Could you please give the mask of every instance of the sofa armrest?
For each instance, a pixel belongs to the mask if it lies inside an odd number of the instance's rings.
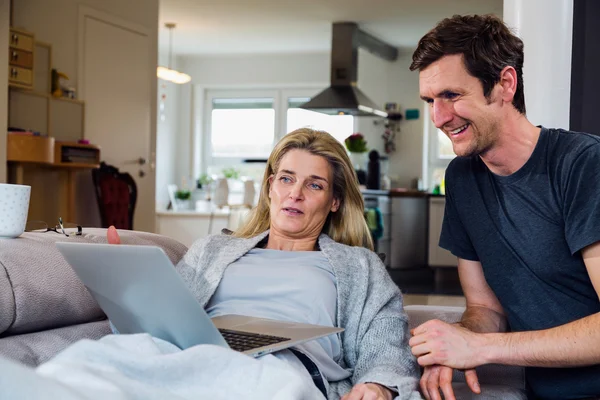
[[[42,233],[38,232],[26,232],[16,239],[0,239],[0,317],[0,337],[29,333],[89,322],[105,318],[104,314],[56,247],[56,242],[106,243],[106,229],[96,228],[84,228],[83,235],[67,237],[53,232]],[[159,246],[165,251],[174,265],[183,257],[187,249],[183,244],[164,236],[144,232],[119,230],[123,244]]]
[[[524,368],[520,367],[492,364],[477,367],[477,372],[479,380],[482,386],[487,384],[492,385],[508,386],[520,390],[525,390],[525,377]],[[429,320],[434,319],[438,319],[450,323],[454,323],[459,321],[465,309],[464,307],[439,306],[425,305],[409,305],[404,306],[409,318],[409,329],[412,329]],[[460,371],[455,371],[453,379],[454,382],[464,383],[464,373]]]

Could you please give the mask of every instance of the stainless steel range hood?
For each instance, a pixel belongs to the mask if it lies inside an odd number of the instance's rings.
[[[382,108],[372,101],[356,86],[358,67],[358,48],[362,47],[374,54],[386,60],[393,61],[397,59],[397,49],[360,30],[357,24],[352,22],[333,23],[332,34],[331,65],[331,86],[319,93],[308,102],[300,106],[301,108],[332,115],[375,116],[386,117],[387,113]]]

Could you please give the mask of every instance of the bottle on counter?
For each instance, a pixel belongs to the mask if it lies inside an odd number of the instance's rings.
[[[380,158],[379,153],[375,150],[371,150],[369,153],[369,160],[367,170],[367,179],[366,183],[367,189],[371,189],[378,190],[381,188],[381,184],[380,179],[381,179],[380,170]]]

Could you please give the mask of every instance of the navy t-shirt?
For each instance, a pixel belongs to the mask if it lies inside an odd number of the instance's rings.
[[[440,245],[458,257],[481,262],[486,280],[505,310],[511,331],[527,331],[551,328],[600,312],[600,302],[588,275],[580,250],[600,240],[600,137],[587,134],[542,128],[540,136],[532,155],[523,167],[509,176],[499,176],[492,173],[478,156],[455,158],[446,171],[446,205]],[[537,397],[547,399],[572,399],[600,395],[600,365],[577,368],[526,368],[526,378],[529,387]]]

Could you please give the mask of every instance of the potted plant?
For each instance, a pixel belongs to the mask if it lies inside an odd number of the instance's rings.
[[[367,142],[364,137],[361,133],[355,133],[347,137],[344,141],[345,145],[349,153],[349,156],[352,163],[356,172],[360,183],[365,183],[366,179],[366,169],[367,157],[366,157],[368,149],[367,146]]]
[[[184,210],[192,208],[191,207],[191,191],[187,190],[177,190],[175,193],[175,197],[177,204],[177,208],[180,209]]]

